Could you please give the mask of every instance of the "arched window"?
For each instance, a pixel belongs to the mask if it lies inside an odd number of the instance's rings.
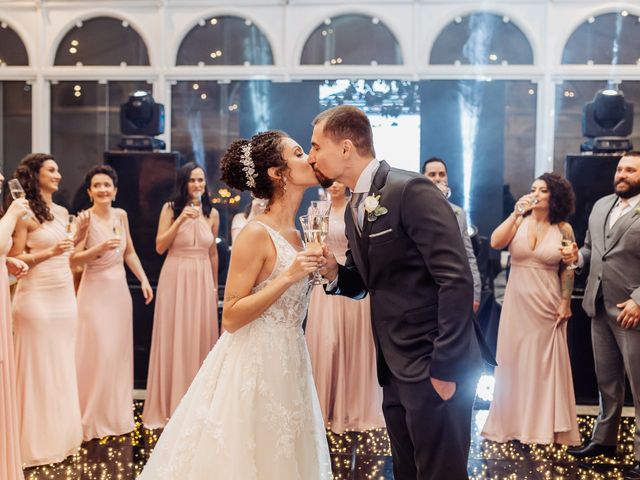
[[[267,38],[262,32],[251,20],[235,16],[219,16],[202,20],[185,36],[179,48],[176,61],[176,65],[270,65],[274,64],[271,46]]]
[[[359,14],[349,14],[326,19],[321,25],[316,28],[306,41],[302,53],[300,63],[304,65],[371,65],[384,64],[399,65],[403,63],[402,52],[397,40],[392,32],[378,18]]]
[[[146,46],[141,36],[124,20],[108,17],[97,17],[87,20],[78,22],[64,37],[60,43],[57,50],[54,64],[63,66],[74,65],[92,65],[96,66],[113,65],[149,65],[149,58]]]
[[[623,10],[590,17],[575,30],[567,42],[563,51],[562,64],[603,64],[607,65],[628,64],[640,64],[640,18]]]
[[[460,64],[482,65],[533,64],[533,54],[531,46],[528,40],[521,30],[511,21],[509,17],[487,12],[475,12],[465,16],[459,16],[446,26],[438,36],[433,46],[430,57],[430,63],[443,65]]]
[[[16,32],[9,27],[6,22],[0,22],[0,66],[24,66],[28,65],[28,55],[25,47],[22,41]]]

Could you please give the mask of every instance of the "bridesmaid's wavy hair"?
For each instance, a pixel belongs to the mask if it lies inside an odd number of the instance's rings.
[[[549,220],[551,224],[557,224],[567,220],[574,212],[575,206],[575,195],[571,185],[565,178],[555,173],[544,173],[537,179],[545,182],[550,193],[549,208]]]
[[[191,174],[196,169],[200,169],[204,171],[202,167],[194,162],[188,162],[179,169],[177,174],[175,187],[173,195],[169,200],[173,210],[173,218],[176,219],[181,213],[185,206],[189,204],[191,200],[188,191],[188,186]],[[208,218],[210,215],[212,208],[205,175],[205,186],[201,201],[201,206],[203,214]]]
[[[48,221],[52,221],[54,217],[41,195],[39,180],[39,172],[46,160],[54,160],[53,155],[42,153],[31,153],[21,159],[16,170],[12,176],[13,179],[18,179],[24,190],[26,198],[29,202],[30,208],[34,214],[36,219],[41,223]],[[8,207],[10,196],[8,198],[6,191],[5,196],[5,208]]]

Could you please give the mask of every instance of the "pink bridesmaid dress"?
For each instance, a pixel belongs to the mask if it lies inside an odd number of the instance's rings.
[[[19,423],[23,466],[27,467],[59,462],[77,452],[82,442],[82,427],[76,373],[75,352],[77,329],[77,307],[68,252],[50,258],[36,265],[19,281],[13,302],[12,313],[15,331],[14,335],[17,378],[17,397],[20,408]],[[46,222],[27,236],[27,246],[30,252],[41,251],[54,245],[65,237],[66,214],[57,213],[52,221]]]
[[[131,432],[135,427],[133,412],[133,349],[132,300],[127,284],[123,257],[126,246],[126,237],[123,233],[120,237],[120,249],[108,251],[100,257],[86,264],[78,291],[78,339],[76,349],[77,372],[84,440],[113,435],[121,435]],[[97,220],[92,218],[88,232],[86,247],[90,248],[111,238],[113,234]]]
[[[152,429],[163,428],[186,392],[207,355],[218,338],[217,298],[210,261],[209,250],[215,240],[205,217],[195,219],[188,219],[179,227],[178,232],[169,250],[161,271],[157,289],[145,405],[142,418],[145,426]]]
[[[557,225],[552,225],[533,251],[529,244],[527,232],[530,222],[529,218],[525,218],[515,235],[509,247],[512,260],[501,313],[497,347],[497,366],[495,370],[495,389],[487,420],[481,434],[485,438],[498,442],[518,440],[524,443],[578,445],[581,440],[577,419],[572,376],[567,341],[567,321],[557,325],[555,317],[561,298],[559,271],[562,234]]]
[[[0,480],[20,480],[24,479],[21,467],[19,430],[18,429],[18,406],[16,394],[16,376],[14,358],[14,352],[12,336],[11,308],[8,279],[8,274],[6,266],[6,253],[10,250],[11,240],[4,246],[0,246]]]
[[[375,348],[371,328],[370,298],[358,301],[346,297],[326,295],[321,285],[313,289],[308,311],[306,336],[314,377],[325,425],[336,434],[346,431],[362,431],[385,426],[382,410],[382,390],[377,381]],[[339,263],[344,263],[347,246],[344,219],[344,209],[332,209],[330,216],[330,226],[326,243],[336,256]]]

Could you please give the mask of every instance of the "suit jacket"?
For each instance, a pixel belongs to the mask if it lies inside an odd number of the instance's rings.
[[[594,317],[596,313],[596,301],[601,295],[608,315],[615,318],[621,310],[615,305],[631,298],[640,305],[640,214],[638,205],[617,220],[610,230],[608,226],[609,215],[618,200],[617,195],[612,194],[602,198],[595,203],[589,218],[589,223],[584,245],[581,250],[584,260],[584,268],[588,267],[589,273],[582,306],[588,316]]]
[[[480,355],[474,327],[472,306],[473,286],[469,264],[455,215],[445,198],[432,182],[418,174],[392,168],[382,161],[373,179],[370,194],[380,195],[380,204],[389,211],[372,222],[366,219],[360,235],[349,207],[345,212],[345,227],[349,246],[345,265],[339,267],[337,287],[329,293],[343,295],[358,299],[370,294],[372,309],[372,328],[377,354],[378,378],[382,385],[390,373],[400,381],[417,382],[432,376],[447,381],[462,381],[480,366]]]

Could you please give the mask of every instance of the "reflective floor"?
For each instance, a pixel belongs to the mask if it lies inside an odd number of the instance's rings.
[[[588,463],[579,463],[566,454],[566,447],[525,445],[515,442],[500,444],[484,441],[478,435],[478,430],[483,424],[487,411],[479,410],[474,413],[473,434],[469,465],[469,475],[473,480],[526,479],[547,479],[551,480],[568,479],[622,479],[622,470],[633,462],[633,418],[624,417],[621,427],[617,460],[601,458]],[[157,439],[157,435],[143,428],[140,422],[141,402],[135,402],[137,429],[132,434],[120,437],[110,437],[85,443],[78,454],[59,464],[25,470],[26,480],[125,480],[134,479],[141,471]],[[329,434],[329,440],[336,480],[393,479],[388,440],[384,430],[374,430],[365,433]],[[591,416],[580,416],[579,421],[581,432],[584,438],[590,434],[595,418]]]

